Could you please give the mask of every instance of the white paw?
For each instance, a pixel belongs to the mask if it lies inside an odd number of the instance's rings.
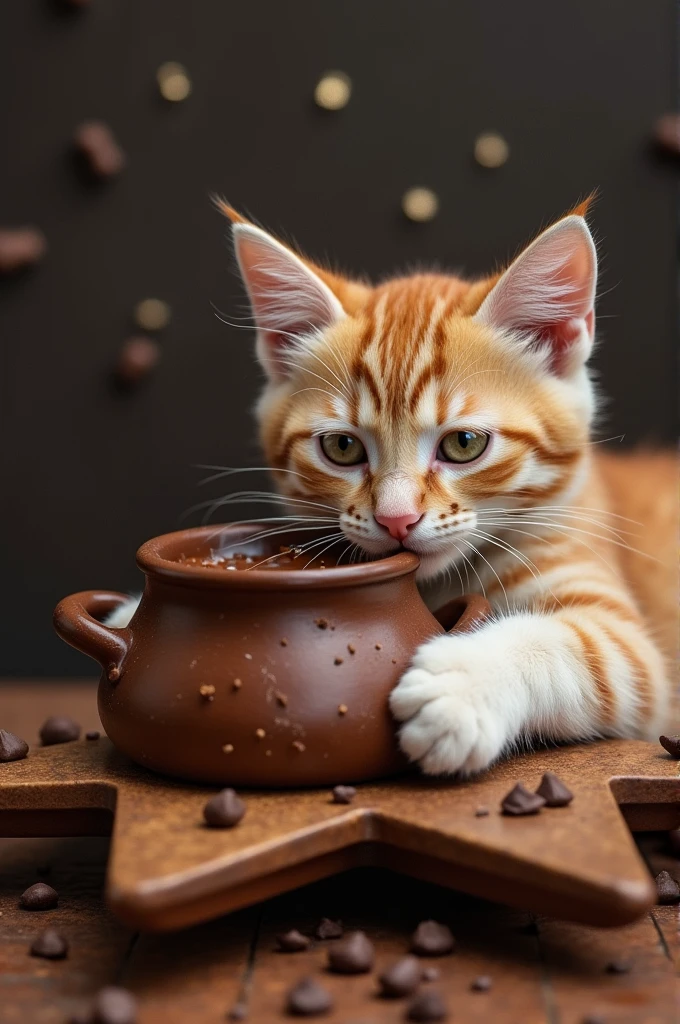
[[[390,696],[390,706],[395,718],[404,723],[400,732],[400,745],[411,760],[418,761],[426,774],[471,773],[484,769],[500,754],[508,738],[503,715],[498,705],[496,688],[498,683],[490,663],[488,648],[479,634],[464,638],[440,637],[422,646],[413,658],[413,667],[406,672]]]

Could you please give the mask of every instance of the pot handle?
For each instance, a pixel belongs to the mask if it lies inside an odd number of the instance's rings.
[[[492,615],[492,609],[490,604],[482,595],[466,594],[461,597],[455,598],[445,604],[435,612],[434,616],[446,631],[455,633],[468,632],[482,623]]]
[[[107,626],[98,620],[130,598],[120,592],[82,591],[66,597],[57,605],[53,617],[54,628],[61,638],[76,649],[98,661],[104,670],[110,682],[116,682],[120,677],[123,661],[131,645],[132,635],[130,628],[115,628]]]

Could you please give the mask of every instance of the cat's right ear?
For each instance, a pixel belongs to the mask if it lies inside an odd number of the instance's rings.
[[[233,235],[236,258],[250,300],[257,331],[257,355],[271,380],[283,380],[290,372],[291,350],[345,316],[345,309],[332,290],[311,267],[286,246],[262,229],[247,222],[226,205],[219,208],[234,221]]]

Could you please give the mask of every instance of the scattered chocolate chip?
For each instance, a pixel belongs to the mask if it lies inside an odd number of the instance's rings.
[[[375,645],[375,649],[379,651],[380,650],[382,650],[382,644],[380,643],[376,643]]]
[[[266,736],[266,732],[263,728],[260,728],[256,729],[255,734],[256,738],[260,740],[265,738]]]
[[[545,801],[543,797],[530,792],[519,782],[505,797],[501,803],[502,810],[504,814],[514,816],[520,816],[538,813],[545,804]]]
[[[10,762],[24,759],[28,753],[28,745],[23,739],[8,731],[4,730],[0,730],[0,762]]]
[[[103,179],[113,177],[122,171],[126,162],[124,153],[116,140],[110,127],[101,121],[88,121],[80,125],[74,135],[74,146],[84,160],[89,170],[95,177]]]
[[[455,945],[455,940],[448,926],[439,923],[433,920],[427,920],[420,923],[417,927],[411,938],[410,948],[412,953],[422,956],[440,956],[450,953]]]
[[[0,228],[0,274],[9,274],[26,268],[39,262],[47,252],[47,243],[44,235],[39,229],[32,227],[13,228]]]
[[[236,1002],[227,1013],[227,1020],[241,1021],[246,1019],[248,1015],[248,1009],[246,1004],[242,1002]]]
[[[96,730],[92,730],[87,732],[85,738],[89,741],[97,741],[100,737],[100,732]]]
[[[239,678],[235,678],[232,683],[232,685],[233,689],[237,690],[241,688],[243,684],[242,685],[242,680]]]
[[[79,724],[69,717],[65,716],[51,716],[44,723],[39,732],[40,739],[43,746],[51,745],[73,741],[79,739],[81,728]]]
[[[199,693],[202,698],[209,700],[213,700],[216,690],[215,686],[211,684],[204,684],[199,687]]]
[[[284,647],[288,645],[289,642],[288,639],[284,637],[285,638],[281,638],[280,643],[280,645]]]
[[[478,992],[487,992],[491,990],[492,986],[492,980],[490,976],[483,975],[475,978],[470,985],[470,990]]]
[[[554,808],[567,806],[573,799],[573,794],[556,774],[552,772],[544,773],[536,794],[544,799],[546,806]]]
[[[680,886],[676,880],[666,870],[662,870],[655,879],[657,890],[657,902],[660,904],[672,904],[680,901]]]
[[[445,1020],[448,1015],[448,1010],[441,995],[434,990],[427,990],[417,995],[409,1005],[406,1016],[407,1020],[419,1022],[429,1022]]]
[[[43,882],[39,882],[26,889],[22,894],[20,900],[20,905],[23,909],[30,910],[43,910],[52,909],[58,905],[58,894],[55,889]]]
[[[246,806],[233,789],[226,788],[208,800],[203,809],[204,818],[208,826],[218,828],[231,828],[240,822],[246,811]]]
[[[100,990],[95,997],[92,1010],[92,1024],[136,1024],[137,1018],[137,1001],[133,995],[124,988],[109,986]]]
[[[338,704],[338,714],[343,715],[347,714],[348,710],[348,706],[344,704],[340,704],[339,706]]]
[[[280,706],[285,707],[288,705],[288,698],[286,694],[280,691],[276,691],[275,696],[277,702]]]
[[[488,807],[484,806],[478,806],[474,812],[476,817],[483,817],[488,816],[490,812]]]
[[[334,660],[334,664],[337,666],[343,664],[344,660],[342,657],[335,657]]]
[[[289,1013],[299,1016],[312,1016],[324,1014],[331,1010],[333,1003],[331,995],[313,978],[309,977],[301,980],[289,991],[287,998],[287,1009]]]
[[[329,625],[329,621],[325,618],[318,618],[314,620],[316,625],[319,629],[327,629]]]
[[[415,991],[422,979],[422,970],[419,960],[414,956],[407,956],[398,960],[380,974],[378,979],[382,995],[386,997],[400,997],[409,995]]]
[[[675,759],[680,759],[680,735],[670,736],[671,737],[663,735],[659,737],[659,742],[664,749]]]
[[[605,969],[607,973],[614,974],[622,974],[629,973],[631,969],[631,962],[623,959],[615,959],[607,964]]]
[[[355,646],[353,644],[349,643],[347,645],[347,649],[350,654],[355,654],[356,650]]]
[[[431,967],[425,967],[422,971],[422,981],[430,982],[438,980],[441,972],[438,968],[430,966]]]
[[[355,931],[348,934],[344,939],[330,947],[328,951],[328,965],[330,970],[337,973],[348,974],[368,973],[372,968],[375,958],[375,948],[363,931]]]
[[[58,932],[54,929],[48,928],[40,934],[30,947],[30,955],[54,960],[66,958],[68,951],[68,944],[65,938]]]
[[[349,804],[356,795],[356,788],[351,786],[339,785],[333,788],[333,803],[340,804]]]
[[[276,940],[278,945],[278,949],[283,952],[297,952],[305,950],[309,947],[311,940],[296,929],[292,929],[287,932],[276,936]]]
[[[234,749],[234,748],[233,744],[227,743],[222,746],[222,751],[227,754],[232,753]]]
[[[134,336],[124,342],[119,352],[115,368],[115,376],[120,385],[128,387],[136,386],[154,370],[161,357],[161,350],[158,342],[153,339],[142,336]],[[109,673],[109,680],[115,681]],[[119,674],[117,667],[115,671]]]
[[[317,938],[322,940],[331,939],[337,939],[342,937],[344,933],[343,924],[341,920],[333,920],[323,917],[316,929],[315,934]]]
[[[291,745],[295,749],[302,754],[306,749],[305,744],[298,740],[294,740]]]

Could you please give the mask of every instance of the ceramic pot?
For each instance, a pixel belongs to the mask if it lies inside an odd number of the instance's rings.
[[[488,615],[489,605],[473,595],[452,601],[434,617],[424,604],[415,585],[418,556],[406,550],[379,561],[321,569],[229,571],[181,562],[181,557],[210,555],[217,527],[211,526],[163,535],[142,545],[136,559],[147,580],[140,605],[128,628],[113,629],[99,622],[126,597],[120,593],[85,591],[64,599],[55,610],[55,629],[65,641],[97,660],[103,669],[98,696],[100,719],[113,744],[138,763],[159,772],[189,780],[227,785],[279,787],[346,783],[389,775],[405,769],[387,699],[419,643],[444,631],[463,632]],[[246,553],[269,554],[263,541],[248,541],[261,528],[241,525],[222,528],[219,536]]]

